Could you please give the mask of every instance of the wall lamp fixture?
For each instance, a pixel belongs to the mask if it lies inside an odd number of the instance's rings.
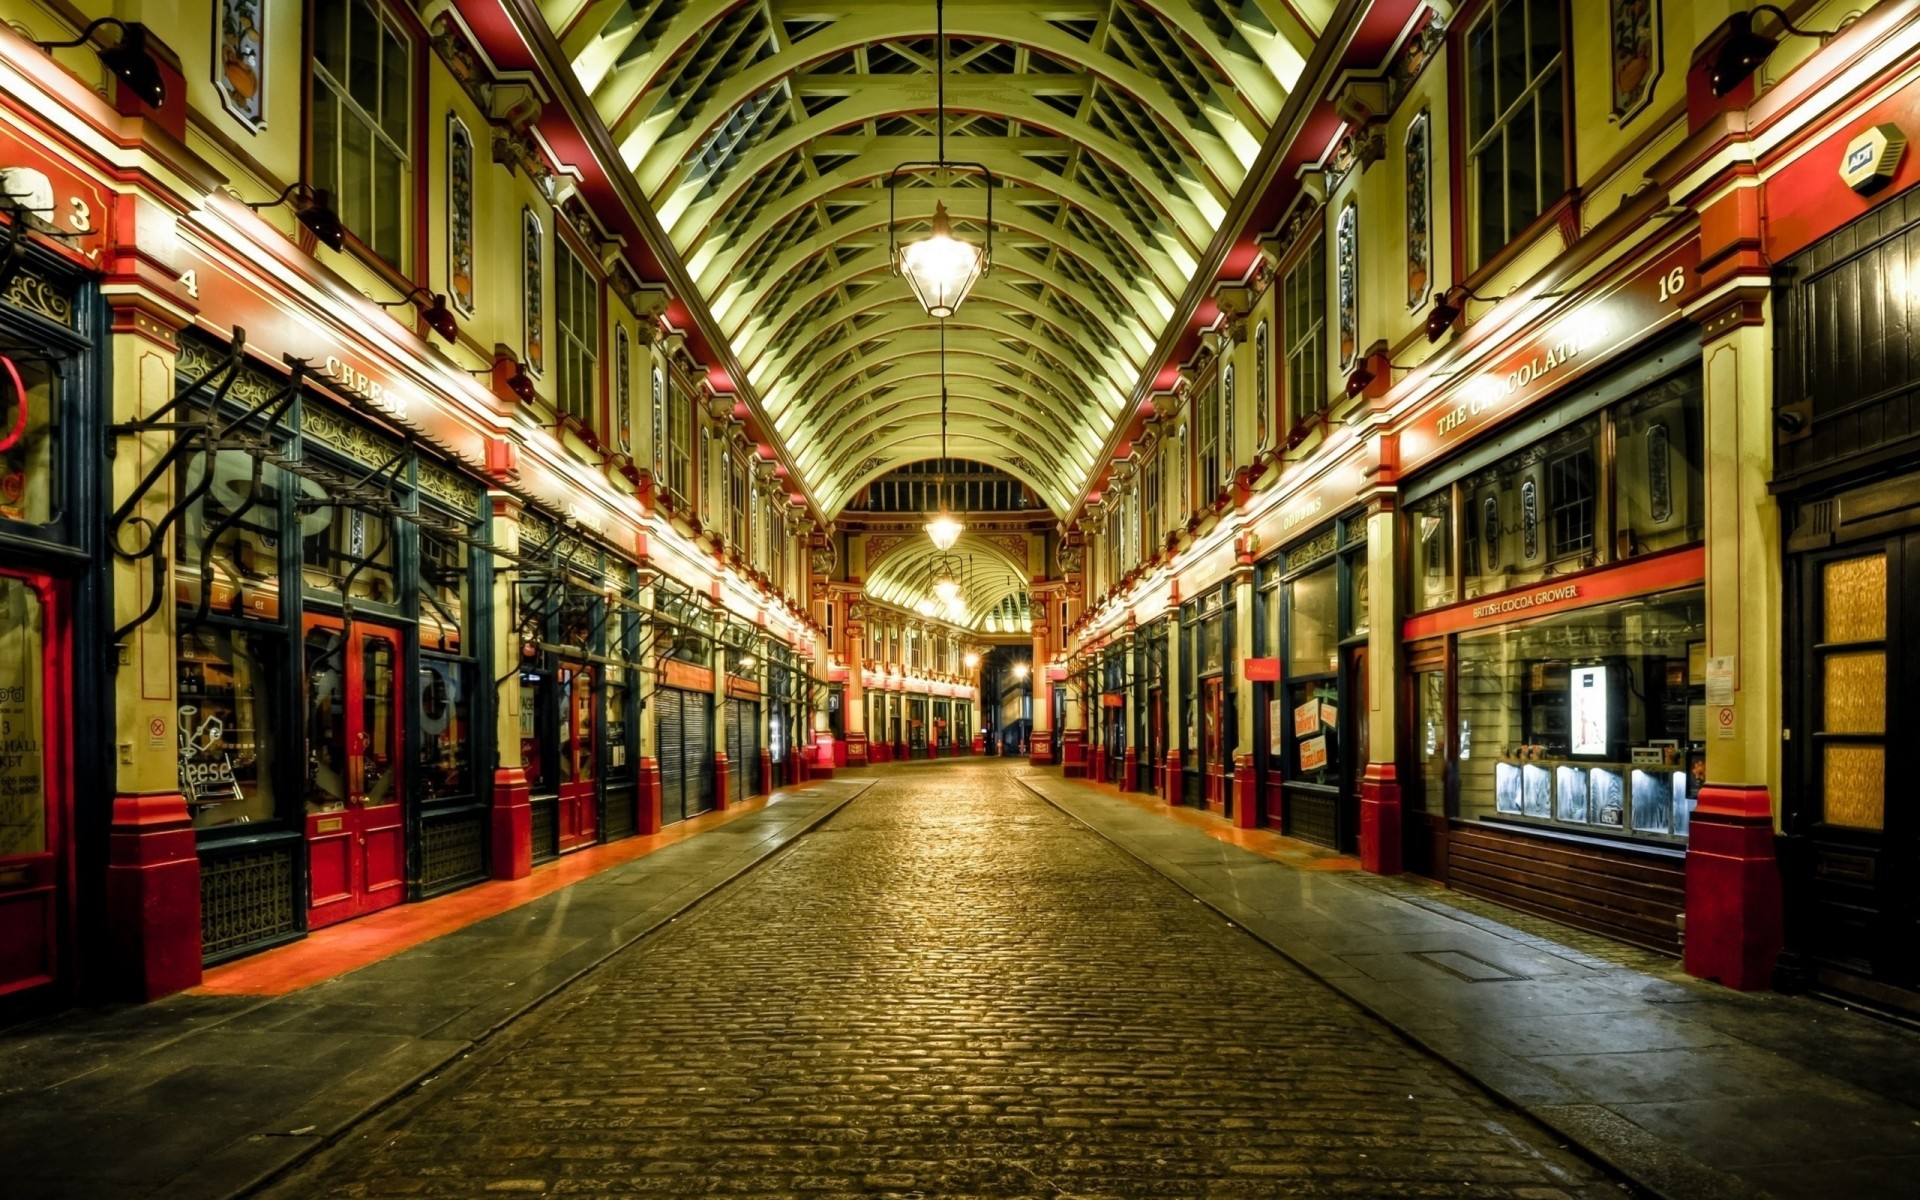
[[[1777,46],[1780,38],[1754,32],[1753,15],[1762,12],[1773,14],[1787,33],[1797,36],[1825,39],[1837,31],[1813,31],[1801,29],[1792,24],[1787,13],[1776,5],[1760,4],[1749,11],[1731,13],[1723,27],[1727,33],[1709,71],[1710,88],[1716,97],[1723,97],[1752,75]]]
[[[69,41],[38,41],[33,44],[46,51],[78,47],[90,43],[97,30],[106,25],[118,27],[120,39],[113,45],[97,49],[96,53],[105,67],[149,107],[159,108],[164,104],[166,89],[160,66],[147,46],[148,32],[146,25],[136,22],[126,22],[110,17],[103,17],[88,24],[77,39]]]
[[[422,316],[430,328],[451,344],[457,340],[458,330],[457,320],[448,306],[444,295],[432,293],[424,286],[418,286],[402,298],[392,301],[374,303],[384,309],[397,307],[409,303],[418,297],[426,297],[428,302],[422,309]]]
[[[323,244],[334,251],[341,251],[344,246],[346,230],[333,206],[330,190],[313,188],[303,182],[290,183],[274,200],[245,204],[248,208],[256,212],[280,206],[298,197],[298,205],[295,210],[297,219]]]

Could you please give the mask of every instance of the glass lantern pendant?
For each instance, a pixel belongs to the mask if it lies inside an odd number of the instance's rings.
[[[941,510],[923,527],[936,547],[941,552],[950,551],[964,531],[964,525],[946,509],[943,503]]]
[[[897,269],[906,279],[917,300],[931,316],[942,319],[953,316],[983,272],[985,254],[981,247],[953,235],[948,215],[943,202],[936,201],[930,235],[900,247],[897,253]]]

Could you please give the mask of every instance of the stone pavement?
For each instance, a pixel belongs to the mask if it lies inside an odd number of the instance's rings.
[[[832,815],[871,783],[833,780],[777,793],[758,810],[726,815],[716,826],[546,896],[339,977],[285,996],[181,995],[148,1005],[63,1014],[0,1036],[0,1195],[10,1200],[145,1200],[217,1200],[252,1188],[448,1064],[618,951],[662,926]]]
[[[1686,977],[1672,961],[1417,882],[1302,870],[1237,845],[1222,821],[1211,831],[1106,789],[1031,770],[1020,777],[1027,786],[1363,1007],[1650,1192],[1673,1197],[1871,1198],[1920,1196],[1920,1034],[1815,999],[1733,992]]]
[[[686,919],[622,953],[275,1184],[269,1197],[474,1196],[1028,1197],[1128,1200],[1151,1197],[1394,1196],[1553,1198],[1619,1196],[1622,1190],[1547,1133],[1017,784],[1016,765],[974,761],[913,770],[876,769],[873,789]]]

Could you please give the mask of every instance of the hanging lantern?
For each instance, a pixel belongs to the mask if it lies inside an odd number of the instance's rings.
[[[944,203],[936,201],[931,230],[928,236],[898,247],[895,263],[897,271],[905,277],[918,302],[934,318],[947,318],[955,313],[981,275],[986,261],[986,253],[982,247],[954,236]]]

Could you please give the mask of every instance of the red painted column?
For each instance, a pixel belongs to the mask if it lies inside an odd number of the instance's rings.
[[[1179,749],[1169,748],[1165,759],[1162,776],[1163,784],[1163,798],[1169,805],[1176,805],[1181,802],[1182,766]]]
[[[1359,815],[1359,846],[1362,868],[1367,872],[1383,875],[1398,875],[1403,869],[1403,814],[1400,788],[1395,764],[1370,762],[1365,769],[1360,786]]]
[[[863,732],[850,732],[847,737],[847,766],[862,767],[869,765],[869,744],[868,735]]]
[[[817,730],[813,749],[813,758],[810,764],[810,777],[814,779],[828,780],[833,778],[834,766],[834,740],[830,732]]]
[[[1257,778],[1252,755],[1248,753],[1237,753],[1235,757],[1235,770],[1231,780],[1232,792],[1232,807],[1231,818],[1235,826],[1242,829],[1260,828],[1260,809],[1258,793]]]
[[[190,815],[181,794],[115,797],[106,878],[107,919],[113,946],[114,992],[127,997],[149,1001],[199,984],[202,976],[200,869]]]
[[[1683,961],[1686,972],[1741,991],[1771,987],[1773,969],[1783,943],[1783,904],[1770,797],[1765,787],[1703,786],[1693,816],[1686,865],[1686,932]]]
[[[642,834],[658,833],[662,826],[660,773],[657,760],[643,756],[639,762],[638,787],[637,831]]]
[[[494,798],[490,813],[491,874],[494,879],[520,879],[531,873],[531,823],[530,786],[522,769],[516,766],[498,768],[495,773]]]
[[[730,765],[724,751],[716,750],[713,754],[715,810],[724,812],[729,806]]]
[[[1137,749],[1129,745],[1123,752],[1122,776],[1121,785],[1123,790],[1131,792],[1139,790],[1139,766]]]
[[[1051,731],[1046,729],[1033,729],[1030,734],[1030,764],[1037,766],[1046,766],[1053,765],[1054,760],[1051,741]]]

